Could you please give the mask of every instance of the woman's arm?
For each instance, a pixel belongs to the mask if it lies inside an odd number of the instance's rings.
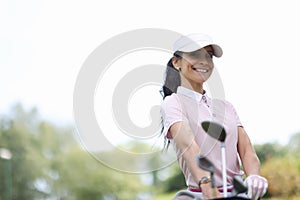
[[[194,139],[194,135],[187,122],[177,122],[172,125],[169,130],[172,137],[178,150],[180,151],[181,155],[186,163],[188,168],[194,179],[197,183],[203,177],[209,177],[210,175],[208,172],[203,170],[199,168],[196,162],[196,156],[200,154],[201,151]],[[210,184],[203,184],[201,187],[203,194],[203,196],[207,199],[215,198],[214,196],[213,198],[213,193]],[[215,194],[217,194],[216,197],[221,197],[221,194],[215,188]]]
[[[245,172],[247,176],[252,175],[260,175],[260,162],[254,149],[246,132],[243,127],[238,126],[238,150],[243,166]]]
[[[243,168],[247,176],[248,177],[244,180],[248,188],[248,197],[252,199],[252,200],[256,200],[257,199],[265,194],[268,187],[268,183],[266,179],[264,177],[260,176],[260,162],[254,149],[246,132],[245,131],[242,127],[238,127],[238,150],[243,166]]]

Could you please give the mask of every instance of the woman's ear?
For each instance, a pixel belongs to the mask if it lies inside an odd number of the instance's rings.
[[[172,56],[172,63],[175,68],[179,71],[181,71],[180,60],[180,59],[174,56],[173,58]]]

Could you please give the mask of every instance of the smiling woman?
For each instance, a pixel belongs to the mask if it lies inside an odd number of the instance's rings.
[[[163,126],[162,133],[165,137],[165,141],[172,143],[176,153],[178,162],[186,181],[187,188],[184,192],[201,199],[210,199],[218,197],[225,197],[232,195],[233,181],[233,177],[237,176],[241,178],[244,173],[248,176],[245,181],[248,187],[248,198],[257,199],[265,194],[268,184],[265,178],[260,176],[260,163],[247,134],[233,105],[224,99],[210,98],[203,87],[204,83],[210,78],[214,69],[213,57],[221,57],[223,52],[220,46],[213,43],[209,36],[201,34],[190,34],[192,35],[182,36],[174,43],[174,54],[167,66],[165,82],[163,89],[164,100],[161,105]],[[211,121],[222,125],[226,131],[227,138],[223,145],[228,147],[226,152],[220,156],[221,148],[213,138],[207,136],[201,125],[205,121]],[[198,168],[195,157],[200,154],[211,161],[215,167],[214,177],[215,185],[211,187],[207,183],[211,182],[212,178],[208,172]],[[244,172],[240,170],[239,159],[243,166]],[[180,191],[174,199],[180,198]],[[226,154],[227,161],[223,162]],[[247,194],[240,194],[245,197]]]

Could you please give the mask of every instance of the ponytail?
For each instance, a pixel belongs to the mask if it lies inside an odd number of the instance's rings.
[[[178,86],[180,86],[181,82],[179,71],[175,68],[172,62],[172,58],[168,61],[165,73],[165,76],[164,83],[161,90],[163,98],[163,99],[167,96],[171,95],[172,93],[176,93]],[[176,51],[173,56],[179,59],[181,58],[182,52]]]

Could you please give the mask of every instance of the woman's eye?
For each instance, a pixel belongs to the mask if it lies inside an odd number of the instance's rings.
[[[199,57],[199,53],[195,52],[191,53],[190,52],[190,56],[195,58]]]
[[[213,54],[211,53],[206,52],[201,54],[200,52],[192,52],[187,55],[192,59],[200,59],[201,57],[207,59],[211,59],[213,58]]]

